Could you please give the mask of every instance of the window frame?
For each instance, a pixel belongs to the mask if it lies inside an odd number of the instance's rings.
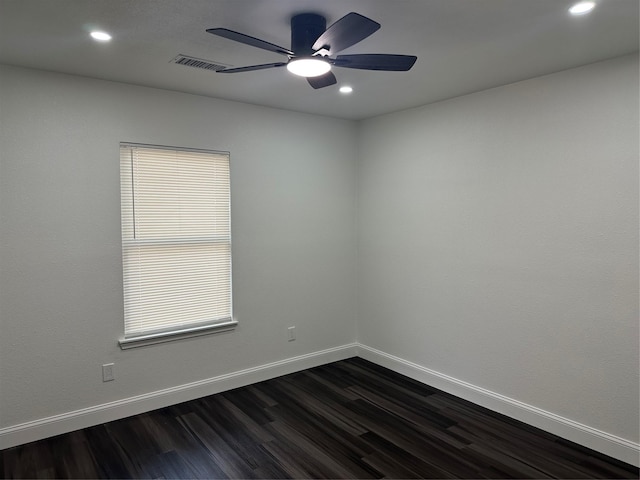
[[[127,335],[126,326],[126,303],[123,320],[123,336],[119,338],[118,342],[121,349],[127,349],[217,333],[225,332],[235,329],[238,323],[233,314],[233,295],[232,266],[233,262],[231,230],[231,202],[230,153],[225,151],[147,144],[128,142],[120,142],[119,147],[120,158],[121,218],[121,224],[122,234],[121,238],[123,278],[123,294],[126,287],[125,249],[132,246],[161,245],[215,244],[215,236],[208,238],[204,236],[196,237],[186,237],[182,240],[150,240],[130,238],[126,238],[125,217],[130,214],[131,221],[135,222],[135,198],[134,186],[139,179],[135,179],[132,167],[130,180],[123,175],[122,156],[123,149],[132,149],[165,150],[177,152],[210,154],[226,156],[229,165],[229,178],[228,183],[229,193],[228,200],[229,216],[228,220],[229,276],[229,316],[221,320],[216,320],[197,323],[177,324],[164,328],[160,328],[136,334]],[[125,191],[129,187],[131,192],[131,206],[125,204]],[[127,302],[125,293],[124,301]]]

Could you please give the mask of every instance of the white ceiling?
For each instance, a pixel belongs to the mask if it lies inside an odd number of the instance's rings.
[[[589,15],[574,18],[567,12],[574,0],[0,0],[0,63],[23,66],[154,87],[298,111],[350,119],[360,119],[420,105],[638,51],[639,37],[639,0],[597,0],[597,8]],[[295,77],[283,68],[233,74],[223,74],[172,64],[171,60],[180,53],[228,65],[239,66],[284,61],[285,57],[205,33],[206,28],[225,27],[286,47],[290,46],[289,20],[295,13],[312,12],[324,15],[329,25],[352,10],[383,24],[375,34],[341,53],[393,53],[419,56],[410,72],[384,72],[334,68],[338,85],[314,91],[303,78]],[[114,40],[105,44],[94,42],[87,33],[97,28],[111,32]],[[349,97],[338,93],[338,86],[350,84],[355,90]]]

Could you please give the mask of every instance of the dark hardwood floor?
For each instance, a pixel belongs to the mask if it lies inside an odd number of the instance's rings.
[[[358,358],[353,358],[170,407],[1,451],[0,470],[7,478],[384,478],[638,478],[638,469],[434,389]]]

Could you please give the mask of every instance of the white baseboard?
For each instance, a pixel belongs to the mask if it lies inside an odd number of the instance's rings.
[[[299,356],[145,394],[73,411],[0,429],[0,450],[161,408],[325,364],[357,356],[464,399],[623,461],[632,465],[640,466],[640,445],[630,441],[457,379],[403,359],[361,344],[355,343]]]
[[[449,376],[403,359],[358,343],[358,356],[369,361],[476,404],[536,427],[563,438],[605,454],[635,466],[640,466],[640,444],[625,439],[560,416]]]
[[[119,419],[214,394],[310,368],[355,356],[357,352],[357,343],[346,345],[299,356],[198,381],[90,407],[0,429],[0,450],[38,440]]]

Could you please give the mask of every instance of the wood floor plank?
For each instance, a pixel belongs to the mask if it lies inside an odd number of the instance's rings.
[[[298,456],[307,458],[307,463],[317,463],[316,468],[323,470],[322,477],[327,478],[379,478],[378,472],[372,473],[349,459],[348,455],[333,449],[324,442],[320,441],[318,436],[308,437],[290,425],[284,422],[273,422],[270,426],[277,435],[281,443],[285,441],[295,446],[298,452]]]
[[[448,444],[455,448],[462,448],[465,444],[449,434],[448,428],[456,424],[449,419],[435,412],[431,412],[424,408],[420,409],[411,408],[410,404],[390,400],[383,394],[381,395],[367,388],[355,386],[348,389],[358,394],[360,398],[372,404],[376,407],[395,415],[410,423],[417,429],[426,434],[431,435]]]
[[[62,460],[54,463],[56,473],[54,476],[58,478],[75,478],[79,479],[94,478],[98,476],[95,459],[87,442],[83,431],[78,431],[67,435],[63,435],[47,440],[54,457]]]
[[[303,439],[306,445],[309,440],[313,445],[312,452],[320,451],[322,456],[328,456],[346,467],[349,472],[348,478],[379,478],[379,472],[369,466],[362,458],[374,451],[357,436],[336,429],[330,424],[324,425],[302,420],[297,412],[279,406],[271,408],[278,421],[272,427],[281,433],[289,431],[296,433],[284,437],[290,440],[294,437]]]
[[[202,431],[206,434],[208,430],[213,434],[218,446],[226,451],[230,451],[249,468],[254,469],[258,467],[264,455],[264,451],[258,447],[263,443],[272,439],[271,435],[262,428],[257,432],[258,428],[251,420],[245,417],[243,422],[234,415],[235,409],[228,409],[233,406],[222,397],[217,397],[213,399],[207,399],[207,402],[196,402],[193,413],[206,424]]]
[[[306,455],[300,455],[295,446],[289,442],[284,442],[284,444],[278,440],[274,440],[263,445],[266,451],[270,453],[285,470],[290,478],[300,479],[305,478],[332,478],[327,476],[325,469],[317,466],[313,459],[309,460]]]
[[[323,425],[329,422],[338,430],[356,436],[366,432],[361,425],[353,421],[348,408],[348,401],[337,400],[333,394],[324,390],[319,385],[311,386],[307,383],[286,381],[279,385],[281,395],[288,395],[288,401],[285,407],[297,409],[300,415],[304,415],[307,412],[315,414],[309,421],[314,420],[319,425]]]
[[[373,432],[369,432],[361,437],[378,451],[387,457],[388,461],[400,466],[404,469],[410,470],[413,474],[422,478],[437,478],[439,479],[462,478],[440,465],[421,458],[423,455],[415,455],[391,439],[386,438]]]
[[[273,421],[266,411],[266,407],[271,406],[270,402],[255,394],[255,390],[252,390],[240,388],[221,394],[221,397],[225,398],[238,412],[242,412],[241,418],[245,416],[249,418],[253,424],[262,425]],[[250,426],[248,419],[242,421]],[[267,441],[272,439],[267,439]]]
[[[157,458],[158,464],[168,464],[171,471],[184,472],[178,476],[170,474],[166,478],[228,478],[215,462],[210,453],[193,433],[186,428],[180,418],[181,413],[189,414],[192,410],[183,405],[178,408],[171,407],[148,414],[155,423],[156,441],[162,452]]]
[[[180,420],[183,422],[185,428],[193,434],[201,443],[211,457],[211,463],[215,464],[224,474],[227,478],[254,478],[253,470],[237,452],[232,446],[225,442],[219,433],[219,430],[214,429],[195,413],[192,412],[181,416]]]
[[[359,358],[352,358],[109,423],[0,451],[0,473],[6,478],[280,478],[640,478],[637,468],[473,404]]]

